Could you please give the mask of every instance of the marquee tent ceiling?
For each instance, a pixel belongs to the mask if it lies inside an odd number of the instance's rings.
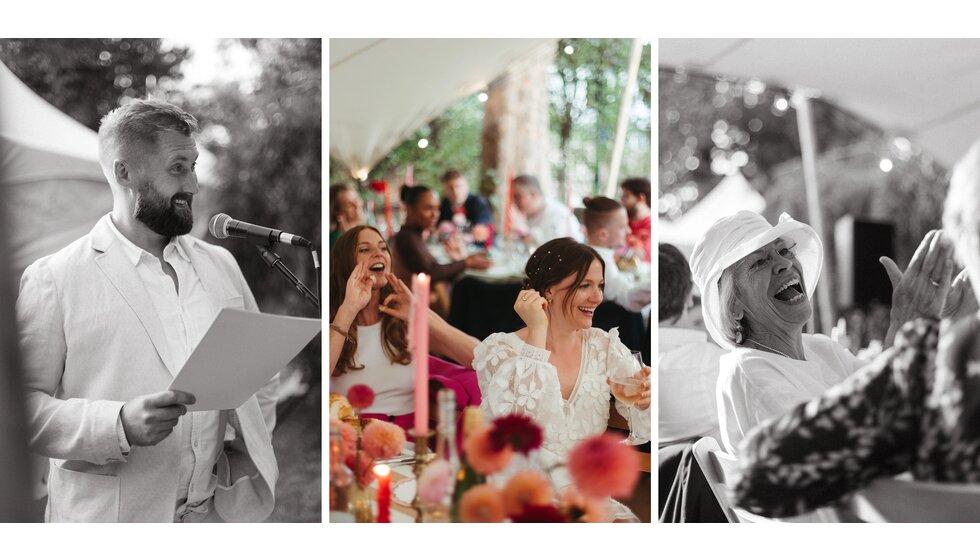
[[[907,137],[947,166],[951,166],[980,135],[980,39],[660,39],[659,44],[659,63],[661,67],[683,66],[689,70],[734,77],[753,78],[786,87],[816,88],[826,99],[877,124],[890,133]]]
[[[455,101],[482,89],[536,48],[553,48],[555,39],[330,39],[330,155],[355,171],[368,170],[420,127],[443,112]]]

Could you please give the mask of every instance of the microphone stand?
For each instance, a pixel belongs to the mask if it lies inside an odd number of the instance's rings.
[[[266,264],[271,268],[278,270],[320,313],[320,299],[308,289],[282,261],[280,256],[273,251],[275,243],[271,241],[268,247],[255,245]]]

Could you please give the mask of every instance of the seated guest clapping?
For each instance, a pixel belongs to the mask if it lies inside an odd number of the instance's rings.
[[[474,363],[483,399],[481,407],[490,418],[516,413],[531,417],[544,429],[543,447],[532,458],[532,467],[547,469],[563,462],[571,449],[584,439],[605,432],[608,423],[610,395],[609,377],[629,363],[630,351],[620,342],[617,329],[606,332],[591,326],[593,313],[603,298],[604,271],[601,257],[592,249],[569,238],[558,238],[537,248],[526,264],[524,287],[513,307],[527,326],[516,332],[492,334],[474,350]],[[638,374],[644,380],[640,400],[632,405],[645,412],[650,406],[649,367],[643,367]],[[650,414],[632,414],[637,434],[649,435]],[[554,473],[557,487],[569,484],[563,473]],[[631,415],[617,399],[617,406],[626,418]]]
[[[391,257],[388,246],[377,230],[369,226],[356,226],[339,237],[330,255],[330,391],[343,394],[353,385],[364,384],[372,388],[376,396],[374,403],[366,412],[368,416],[379,416],[403,427],[411,426],[414,416],[414,360],[421,359],[408,351],[407,316],[412,295],[408,288],[391,273]],[[429,311],[430,342],[432,353],[446,356],[467,368],[472,367],[473,351],[478,341],[449,325],[436,314]]]
[[[865,364],[826,336],[802,334],[812,311],[810,299],[820,275],[823,252],[821,243],[813,229],[784,215],[777,226],[772,226],[759,214],[743,211],[716,221],[695,246],[690,263],[702,295],[702,313],[710,336],[729,353],[721,358],[718,385],[718,413],[723,443],[732,452],[748,430],[769,418],[780,415],[801,402],[819,395]],[[933,241],[938,232],[929,233],[917,251],[907,272],[903,275],[887,260],[894,287],[890,330],[885,342],[889,345],[897,328],[913,317],[938,316],[944,296],[943,278],[947,283],[951,270],[949,246]]]
[[[651,303],[651,288],[649,280],[638,282],[621,273],[616,263],[615,250],[625,247],[629,228],[626,211],[620,203],[612,199],[604,197],[584,198],[585,211],[584,218],[588,245],[596,251],[604,261],[606,286],[604,292],[604,298],[618,304],[632,312],[638,312]]]
[[[719,358],[725,353],[720,347],[710,342],[704,330],[691,328],[692,289],[693,285],[689,265],[681,252],[673,245],[659,244],[658,282],[659,350],[658,373],[658,437],[661,446],[692,440],[706,436],[720,440],[715,394],[719,368]]]
[[[943,219],[945,230],[955,243],[957,258],[966,265],[966,274],[959,274],[946,296],[948,279],[934,272],[930,283],[941,284],[935,299],[946,302],[943,312],[949,319],[940,330],[938,308],[930,316],[905,324],[893,347],[839,385],[769,421],[747,436],[739,451],[742,474],[734,489],[737,504],[752,511],[772,517],[797,515],[834,502],[878,478],[908,471],[918,480],[980,483],[980,376],[980,319],[974,294],[980,286],[980,142],[954,167]],[[928,256],[919,266],[928,271]],[[915,256],[909,269],[917,265]]]

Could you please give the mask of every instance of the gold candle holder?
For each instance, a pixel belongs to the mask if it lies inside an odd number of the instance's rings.
[[[413,468],[413,472],[416,483],[416,492],[411,504],[415,512],[415,523],[421,523],[423,518],[422,506],[418,484],[419,478],[425,465],[431,458],[427,444],[428,439],[434,435],[434,431],[429,431],[423,434],[419,434],[413,429],[408,429],[408,435],[414,440],[415,452],[415,462]]]

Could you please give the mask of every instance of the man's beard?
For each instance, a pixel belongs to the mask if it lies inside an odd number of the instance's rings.
[[[134,217],[145,225],[152,231],[164,237],[171,237],[188,234],[193,227],[192,195],[187,193],[178,193],[169,199],[158,193],[150,181],[145,180],[138,185]],[[186,208],[178,207],[174,201],[178,199],[186,200],[187,204]]]

